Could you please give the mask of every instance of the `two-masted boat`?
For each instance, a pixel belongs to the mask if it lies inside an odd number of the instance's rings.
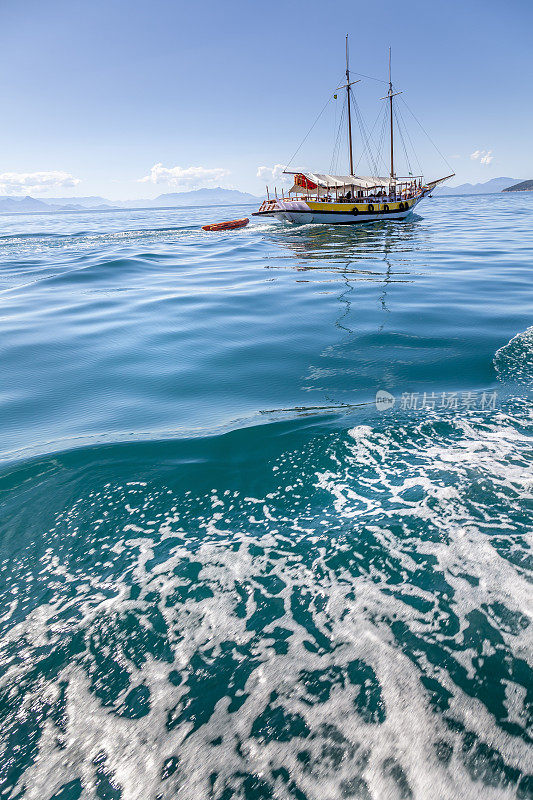
[[[282,221],[304,224],[319,223],[348,225],[386,220],[402,220],[409,216],[421,200],[428,195],[439,184],[455,174],[425,182],[423,175],[396,176],[394,164],[394,145],[395,119],[393,99],[399,92],[394,92],[391,76],[390,49],[389,54],[389,70],[388,93],[383,99],[388,101],[390,142],[390,170],[388,176],[354,176],[354,167],[352,133],[352,85],[359,82],[350,80],[347,35],[346,40],[346,83],[335,91],[346,90],[347,108],[348,148],[350,175],[335,175],[285,170],[284,174],[293,175],[293,185],[287,194],[276,192],[272,199],[267,186],[267,198],[253,216],[272,217]]]

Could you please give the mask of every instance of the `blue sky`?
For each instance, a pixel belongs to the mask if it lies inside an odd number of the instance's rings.
[[[454,182],[483,181],[498,176],[533,178],[533,158],[531,154],[533,61],[532,54],[533,4],[527,0],[491,0],[379,2],[296,0],[183,2],[174,0],[28,0],[17,2],[0,1],[0,109],[0,194],[31,194],[35,196],[100,195],[114,199],[153,197],[163,192],[218,184],[260,194],[275,165],[285,165],[343,76],[344,34],[350,32],[352,70],[386,79],[388,45],[393,47],[393,78],[402,95],[458,175]],[[331,165],[335,116],[341,112],[341,99],[331,102],[299,154],[294,166],[327,171]],[[409,129],[427,178],[447,174],[448,169],[411,117]],[[367,79],[354,88],[369,129],[379,113],[386,85]],[[410,116],[404,105],[400,105],[405,121]],[[355,134],[356,158],[360,146]],[[403,150],[398,140],[398,161]]]

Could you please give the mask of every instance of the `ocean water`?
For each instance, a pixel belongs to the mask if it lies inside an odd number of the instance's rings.
[[[532,700],[531,407],[533,382],[532,269],[533,194],[428,199],[411,220],[348,229],[255,222],[241,231],[205,234],[200,224],[252,213],[245,207],[0,216],[0,798],[12,800],[268,800],[533,798]],[[389,400],[376,408],[377,392]]]

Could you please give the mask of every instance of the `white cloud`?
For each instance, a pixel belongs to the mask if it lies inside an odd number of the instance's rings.
[[[277,164],[272,167],[263,166],[259,166],[257,172],[257,178],[272,182],[276,181],[279,183],[286,183],[290,181],[290,176],[284,176],[283,172],[286,167],[281,164]]]
[[[150,173],[139,180],[139,182],[157,184],[166,184],[173,188],[190,190],[200,188],[207,188],[215,186],[225,177],[230,174],[229,170],[222,168],[191,167],[183,168],[178,166],[172,167],[164,167],[162,163],[157,163],[151,168]]]
[[[477,150],[471,154],[470,157],[473,160],[479,160],[481,164],[485,165],[489,165],[493,159],[492,150]]]
[[[7,194],[12,194],[27,193],[34,194],[44,192],[50,189],[73,187],[79,184],[80,180],[69,173],[61,171],[41,171],[43,172],[23,173],[18,173],[10,172],[0,173],[0,193]]]

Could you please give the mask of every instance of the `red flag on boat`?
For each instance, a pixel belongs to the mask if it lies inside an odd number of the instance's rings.
[[[299,186],[304,189],[313,190],[317,188],[317,184],[311,181],[302,174],[296,174],[294,177],[294,181],[295,185]]]

